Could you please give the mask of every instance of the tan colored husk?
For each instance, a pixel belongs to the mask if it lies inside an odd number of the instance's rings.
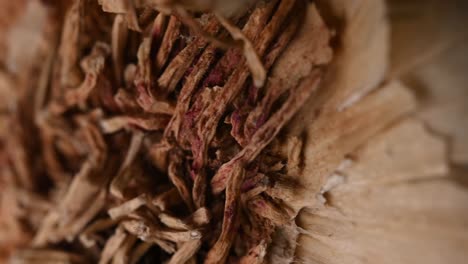
[[[446,149],[442,140],[430,134],[419,120],[407,120],[393,127],[389,130],[368,142],[365,146],[352,154],[356,161],[340,173],[346,182],[327,192],[327,203],[322,207],[302,212],[298,224],[304,228],[297,252],[298,260],[308,263],[322,262],[327,263],[355,263],[364,259],[370,263],[443,263],[465,263],[468,240],[464,226],[467,218],[466,189],[450,178],[446,161]]]
[[[305,144],[305,168],[319,159],[314,155],[307,158],[308,151],[326,157],[324,170],[313,170],[302,174],[305,179],[315,179],[308,189],[318,196],[316,203],[300,213],[298,219],[300,234],[295,255],[295,262],[303,263],[464,263],[468,256],[468,234],[465,227],[468,220],[466,180],[461,178],[467,174],[466,166],[467,120],[461,116],[466,116],[466,102],[468,98],[464,70],[468,64],[466,46],[461,44],[466,36],[460,28],[464,16],[451,5],[436,1],[406,1],[390,0],[389,4],[392,27],[392,60],[391,71],[387,72],[387,78],[402,78],[408,86],[394,85],[389,94],[412,90],[420,106],[416,111],[416,117],[393,122],[370,140],[354,137],[356,145],[341,153],[342,144],[315,152],[317,147],[313,142],[322,144],[330,135],[312,123],[309,133],[314,131],[317,139]],[[366,10],[382,10],[383,1],[356,1],[355,6],[349,1],[329,1],[333,14],[344,22],[344,30],[349,29],[354,37],[374,43],[380,41],[379,27],[384,27],[386,18],[379,12],[366,12]],[[377,83],[370,78],[353,79],[351,75],[359,76],[360,69],[350,66],[348,75],[333,75],[349,87],[350,94],[337,100],[353,98],[353,89],[360,96],[360,86],[353,87],[353,83]],[[375,54],[372,48],[355,52],[362,55],[367,64],[378,68],[380,56],[388,57],[389,51],[386,47]],[[398,95],[392,106],[395,110],[405,104]],[[372,95],[355,102],[351,109],[364,104]],[[352,123],[342,123],[345,134]],[[352,14],[349,21],[343,18],[343,14]],[[334,163],[329,156],[339,154]],[[342,46],[353,47],[343,40]],[[356,29],[371,27],[374,31]],[[464,1],[454,1],[463,7]],[[380,64],[382,70],[390,67]],[[379,121],[387,116],[381,114]],[[348,68],[342,64],[341,70]]]
[[[286,201],[293,210],[295,216],[302,207],[314,207],[321,204],[320,190],[327,177],[339,164],[344,157],[370,137],[413,109],[414,101],[411,95],[398,83],[391,83],[377,89],[382,81],[387,67],[387,56],[388,28],[384,16],[384,3],[380,1],[361,1],[357,3],[346,1],[318,1],[318,7],[329,11],[332,17],[340,16],[340,23],[334,25],[339,31],[337,32],[339,48],[325,78],[325,82],[294,119],[288,127],[288,136],[305,142],[301,155],[304,159],[300,169],[296,168],[297,177],[305,188],[297,191]],[[311,54],[319,47],[307,46],[308,39],[312,34],[298,34],[298,39],[290,44],[284,54],[277,63],[277,69],[294,69],[292,74],[288,73],[287,80],[292,85],[310,72],[311,63],[306,54]],[[293,260],[294,249],[276,252],[290,252],[288,256],[272,255],[270,260],[277,263]],[[273,78],[282,78],[283,70],[274,71]],[[311,4],[308,17],[314,18],[313,14],[316,10]],[[328,23],[336,23],[329,17],[325,17]],[[291,242],[286,245],[295,248],[295,243]],[[308,30],[306,24],[301,30]],[[311,21],[310,23],[322,23],[319,21]],[[322,57],[317,56],[319,63]],[[369,10],[374,11],[369,16]],[[293,142],[285,142],[291,144],[298,144]],[[296,160],[290,155],[289,159]],[[295,239],[296,235],[288,238]],[[372,94],[368,93],[376,89]]]

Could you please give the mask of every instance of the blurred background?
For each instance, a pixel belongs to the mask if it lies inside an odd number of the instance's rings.
[[[388,14],[391,24],[391,65],[390,78],[401,78],[417,95],[421,105],[420,111],[416,114],[424,120],[431,130],[447,140],[450,162],[453,168],[454,178],[466,184],[468,180],[468,1],[460,0],[451,0],[447,1],[437,0],[388,0]]]

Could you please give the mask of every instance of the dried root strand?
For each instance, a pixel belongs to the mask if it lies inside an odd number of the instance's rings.
[[[182,25],[180,21],[176,17],[172,16],[170,18],[161,43],[156,56],[156,64],[155,66],[158,71],[162,71],[163,68],[167,62],[171,51],[175,45],[176,41],[179,37]]]
[[[180,51],[173,59],[161,75],[158,80],[158,85],[164,94],[167,94],[173,91],[183,76],[187,71],[194,60],[203,50],[208,44],[205,39],[199,37],[196,38]],[[206,24],[205,29],[212,34],[216,34],[219,30],[219,24],[214,18],[210,18]]]
[[[132,255],[129,262],[130,264],[134,264],[138,263],[138,262],[152,246],[152,244],[143,242],[138,245],[137,245],[133,251]]]
[[[224,263],[226,260],[228,255],[239,225],[240,199],[241,186],[245,176],[245,172],[241,165],[233,167],[233,174],[229,181],[228,188],[226,191],[226,198],[222,228],[221,234],[214,245],[208,253],[204,262],[205,264],[216,263]]]
[[[81,17],[80,10],[82,10],[82,6],[85,1],[74,1],[73,3],[67,12],[64,23],[63,28],[62,39],[60,43],[58,54],[61,61],[60,76],[61,76],[60,81],[61,85],[65,85],[68,86],[76,84],[76,77],[75,77],[77,69],[76,68],[79,58],[79,49],[79,42],[81,22]]]
[[[158,208],[163,211],[168,210],[170,206],[171,207],[183,203],[183,201],[179,194],[178,190],[174,187],[156,196],[152,199],[151,203]]]
[[[63,101],[55,101],[50,104],[48,108],[49,111],[54,114],[61,114],[71,107],[84,102],[89,96],[91,92],[96,86],[98,82],[99,77],[103,70],[106,58],[110,53],[110,47],[106,44],[98,42],[93,48],[90,55],[82,60],[81,65],[82,69],[86,74],[85,78],[81,85],[75,89],[67,91],[64,96]]]
[[[197,20],[184,8],[176,5],[173,9],[174,12],[181,21],[188,27],[195,32],[195,34],[206,40],[210,42],[217,47],[225,49],[232,47],[235,45],[234,43],[223,41],[213,36],[210,32],[203,28]]]
[[[215,47],[211,45],[205,49],[197,62],[188,76],[182,88],[181,89],[176,108],[172,117],[165,131],[165,137],[174,136],[180,144],[179,133],[184,117],[190,106],[190,102],[197,86],[200,82],[204,76],[210,66],[213,62],[215,58]]]
[[[102,252],[100,257],[99,264],[106,264],[110,262],[114,255],[118,250],[119,248],[128,236],[128,235],[124,230],[122,227],[118,227],[115,232],[107,241]]]
[[[122,83],[123,68],[124,50],[127,42],[128,32],[128,28],[125,22],[124,16],[119,14],[115,16],[115,17],[112,29],[112,35],[111,44],[112,56],[114,68],[114,75],[117,80],[118,84]]]
[[[140,84],[147,86],[151,85],[152,77],[152,70],[150,58],[151,48],[152,42],[152,38],[148,37],[144,37],[137,51],[138,65],[137,80],[135,80],[136,85]]]
[[[116,197],[123,199],[124,197],[124,190],[128,183],[130,179],[131,175],[130,170],[131,166],[137,155],[140,149],[142,142],[144,134],[140,131],[136,131],[133,135],[131,141],[127,154],[118,174],[112,181],[110,185],[110,193]]]
[[[115,264],[126,264],[129,262],[130,258],[130,251],[137,241],[137,237],[130,235],[126,237],[126,238],[121,245],[113,257],[112,263]]]
[[[84,134],[90,148],[90,152],[89,156],[69,186],[67,192],[58,205],[58,207],[50,210],[46,219],[42,224],[38,231],[34,240],[34,244],[39,245],[45,244],[48,240],[55,241],[66,238],[73,239],[84,226],[102,210],[105,200],[105,194],[102,190],[100,184],[104,183],[106,175],[102,172],[107,159],[107,147],[101,135],[95,125],[86,120],[81,121]],[[94,203],[88,206],[91,201]]]
[[[18,132],[21,133],[21,129],[14,125],[13,129],[16,134],[12,137],[10,139],[6,144],[9,150],[8,154],[11,158],[12,167],[16,173],[16,179],[18,184],[23,187],[30,190],[33,189],[34,184],[34,180],[32,176],[32,172],[29,163],[29,159],[26,152],[26,146],[24,140]]]
[[[164,228],[155,225],[146,220],[138,220],[126,220],[122,222],[124,228],[130,233],[138,237],[144,241],[150,242],[163,241],[168,241],[174,243],[179,243],[201,238],[201,234],[198,230],[182,231],[177,231]]]
[[[177,138],[179,138],[179,132],[182,120],[182,117],[188,110],[191,97],[196,86],[204,75],[214,58],[215,45],[210,45],[201,56],[188,78],[183,87],[179,98],[176,113],[172,119],[166,131],[166,136],[172,130]],[[273,10],[276,1],[270,1],[266,6],[256,9],[247,22],[245,28],[245,36],[254,39],[255,37],[255,30],[262,27]],[[235,66],[234,62],[227,61],[233,57],[227,55],[223,56],[218,65],[230,65],[232,66],[221,66],[224,68],[225,74],[230,74],[230,72]],[[208,24],[218,25],[213,19],[208,22]],[[236,53],[232,50],[228,50],[227,53]],[[209,73],[213,75],[220,75],[217,73]],[[215,67],[219,69],[220,66]]]
[[[212,140],[215,134],[217,125],[222,115],[225,111],[228,105],[241,90],[244,86],[248,76],[248,70],[242,67],[236,69],[230,77],[221,92],[216,99],[217,104],[212,104],[204,111],[202,113],[196,125],[196,137],[201,146],[200,149],[193,149],[196,163],[203,164],[206,159],[206,149],[208,145]],[[274,15],[266,27],[262,32],[260,37],[256,44],[256,46],[261,48],[257,50],[260,56],[263,56],[267,47],[273,40],[277,32],[291,10],[295,1],[282,1],[278,10]]]
[[[272,80],[265,88],[266,94],[254,109],[248,114],[243,129],[243,138],[237,141],[242,144],[253,135],[254,131],[266,121],[266,117],[270,112],[274,102],[285,92],[285,86],[280,82]],[[265,58],[265,66],[268,68],[272,66],[275,60],[285,48],[296,32],[300,22],[302,21],[299,13],[287,26],[284,32],[280,36]]]
[[[190,226],[185,223],[182,219],[175,217],[165,213],[161,213],[159,214],[158,215],[159,221],[166,226],[172,229],[177,230],[190,230],[191,228]]]
[[[181,170],[182,162],[181,153],[176,153],[176,151],[172,151],[169,156],[169,161],[168,174],[169,178],[179,192],[180,195],[190,210],[193,210],[193,206],[191,194],[187,185],[181,174]]]
[[[224,84],[223,81],[231,75],[233,71],[239,64],[243,62],[241,57],[242,55],[242,50],[236,49],[228,49],[222,58],[217,62],[217,64],[211,71],[205,80],[203,86],[212,86],[216,85],[220,86]],[[256,9],[255,9],[248,19],[243,28],[241,33],[243,38],[250,39],[253,41],[258,39],[258,31],[264,27],[272,13],[275,6],[275,1],[270,1],[264,5]],[[260,66],[263,68],[263,65]]]
[[[315,69],[312,73],[301,82],[290,95],[280,109],[272,115],[270,119],[260,128],[255,133],[247,146],[233,158],[230,162],[226,163],[221,167],[213,178],[211,182],[213,193],[217,194],[224,190],[226,183],[236,164],[247,164],[253,161],[257,156],[273,139],[290,118],[295,114],[317,88],[320,82],[322,73],[321,69]]]
[[[111,219],[115,220],[122,217],[127,215],[136,210],[147,203],[147,199],[145,194],[141,194],[143,195],[139,195],[139,196],[127,201],[120,205],[116,207],[114,207],[108,210],[108,213],[111,218]]]
[[[182,244],[182,245],[174,254],[171,258],[168,264],[184,264],[191,259],[201,246],[201,240],[197,239],[195,240],[189,241]]]
[[[125,129],[131,129],[132,127],[136,127],[148,131],[154,131],[163,130],[168,122],[168,118],[165,116],[154,115],[156,116],[145,117],[147,116],[117,116],[106,119],[100,120],[100,125],[102,129],[104,134],[111,134],[119,131]]]
[[[129,233],[137,237],[141,240],[145,242],[150,244],[154,244],[158,246],[166,252],[172,254],[176,251],[175,243],[161,238],[155,234],[160,232],[159,228],[146,222],[142,220],[130,219],[132,220],[126,220],[121,222],[124,229]]]
[[[51,177],[56,185],[60,185],[65,182],[67,182],[71,179],[71,175],[66,173],[57,157],[55,148],[54,143],[55,137],[48,129],[43,127],[40,137],[41,137],[42,149],[42,154],[44,158],[44,163],[48,170]]]
[[[118,222],[112,219],[106,219],[108,218],[104,219],[101,219],[94,222],[83,230],[79,237],[80,242],[86,247],[90,248],[96,245],[96,241],[92,238],[96,232],[108,229],[118,224]]]
[[[127,23],[129,28],[135,31],[141,32],[141,30],[136,12],[136,8],[135,1],[131,0],[99,0],[98,2],[102,7],[103,11],[115,13],[124,14]]]
[[[266,78],[266,71],[251,41],[234,25],[227,19],[217,13],[217,17],[221,24],[228,30],[235,40],[239,40],[243,43],[242,46],[247,65],[250,70],[252,75],[253,81],[256,87],[261,87],[264,85]]]
[[[192,224],[195,226],[203,226],[209,223],[211,217],[209,212],[207,208],[203,207],[198,209],[187,219],[187,222]]]

